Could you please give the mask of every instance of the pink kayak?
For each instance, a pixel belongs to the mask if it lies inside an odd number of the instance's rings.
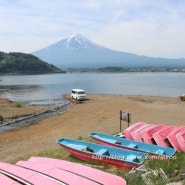
[[[126,129],[124,130],[124,134],[127,139],[129,139],[133,140],[132,133],[138,129],[143,127],[144,126],[149,124],[143,122],[139,122],[137,123],[136,123],[132,125]]]
[[[179,126],[181,127],[177,127],[173,129],[173,130],[167,137],[172,146],[179,152],[181,152],[182,151],[181,146],[180,147],[178,140],[177,142],[176,134],[178,134],[180,132],[185,129],[185,126]]]
[[[165,126],[165,127],[159,130],[153,134],[153,137],[155,141],[157,144],[158,145],[166,147],[170,147],[172,146],[167,137],[176,127],[174,126]]]

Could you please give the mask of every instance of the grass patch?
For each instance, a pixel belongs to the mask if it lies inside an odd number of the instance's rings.
[[[20,102],[16,102],[12,104],[9,106],[12,108],[18,108],[22,107],[21,103]]]
[[[172,159],[166,160],[149,160],[148,162],[148,166],[152,169],[157,169],[162,168],[167,175],[170,179],[175,181],[176,180],[182,180],[184,178],[181,174],[181,171],[184,167],[185,169],[185,153],[179,152],[177,152],[173,157]]]
[[[16,109],[17,108],[18,108],[22,107],[21,103],[17,102],[15,104]]]
[[[46,150],[42,152],[37,155],[39,157],[45,157],[58,159],[65,160],[78,163],[84,164],[86,162],[83,162],[83,161],[79,159],[74,157],[71,155],[65,150],[61,147],[58,147],[53,149],[47,150]]]
[[[0,115],[0,121],[3,121],[4,119],[2,115]]]
[[[181,152],[177,152],[172,158],[173,159],[163,160],[150,160],[149,159],[148,164],[151,169],[156,169],[163,168],[164,172],[169,174],[175,171],[175,170],[180,171],[184,166],[185,168],[185,154]]]
[[[65,159],[65,161],[68,157],[68,153],[63,149],[59,147],[56,148],[48,150],[46,150],[38,154],[39,157],[46,157],[60,159]]]
[[[183,175],[181,175],[181,171],[184,167],[185,169],[185,153],[176,153],[173,157],[172,159],[164,160],[160,159],[158,160],[154,160],[156,159],[146,161],[148,168],[154,170],[162,168],[165,173],[171,182],[180,181],[184,182],[183,183],[183,185],[185,185],[185,176]],[[132,185],[145,184],[142,179],[140,173],[136,173],[132,174],[129,175],[125,173],[120,173],[118,170],[116,174],[122,177],[127,181],[127,185]],[[155,182],[155,185],[166,185],[166,183],[161,175],[159,174],[158,176],[150,175],[150,179]]]

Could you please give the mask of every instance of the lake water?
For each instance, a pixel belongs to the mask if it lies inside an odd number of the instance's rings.
[[[111,94],[134,95],[164,96],[167,97],[176,97],[181,94],[185,93],[185,73],[121,73],[117,74],[113,73],[64,73],[60,74],[34,75],[10,75],[0,76],[0,97],[7,98],[12,100],[21,102],[28,101],[55,99],[59,99],[65,94],[69,94],[72,88],[80,88],[85,90],[87,94]]]

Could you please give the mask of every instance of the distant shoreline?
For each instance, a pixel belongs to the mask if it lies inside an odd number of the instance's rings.
[[[112,66],[108,66],[106,67],[95,68],[91,67],[73,68],[65,68],[66,72],[72,73],[77,72],[83,73],[84,72],[89,72],[106,73],[120,73],[139,72],[165,72],[163,73],[170,72],[175,72],[180,73],[178,72],[185,73],[185,67],[173,67],[159,66],[155,66],[147,67],[149,66],[132,67],[126,67]]]
[[[36,72],[30,73],[0,73],[0,76],[13,75],[11,76],[16,75],[41,75],[52,74],[65,73],[66,73],[66,71],[63,71],[59,72],[53,72],[39,73],[34,73]],[[1,80],[0,79],[0,81],[1,81]]]
[[[142,69],[137,67],[126,67],[123,71],[121,66],[120,69],[115,70],[107,69],[106,69],[107,67],[103,68],[65,68],[63,71],[62,68],[60,72],[55,72],[37,73],[33,72],[35,73],[0,73],[0,76],[12,75],[44,75],[49,74],[72,73],[97,73],[102,74],[100,73],[115,74],[133,73],[185,73],[185,68],[162,68],[164,67],[151,68],[151,69],[147,67],[145,68],[144,66]]]

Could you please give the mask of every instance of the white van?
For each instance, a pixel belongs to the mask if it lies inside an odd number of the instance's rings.
[[[71,98],[78,100],[85,100],[86,98],[86,94],[84,90],[80,89],[72,89],[71,94]]]

